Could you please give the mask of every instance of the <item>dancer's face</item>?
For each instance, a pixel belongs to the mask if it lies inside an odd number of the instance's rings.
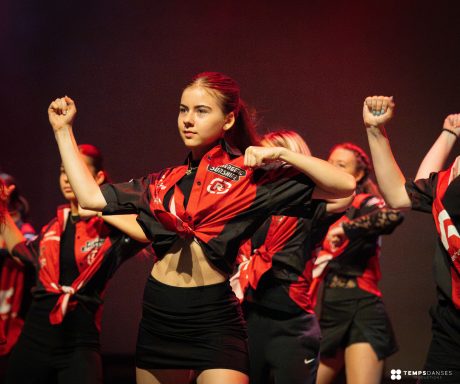
[[[180,135],[186,147],[191,150],[194,158],[199,158],[204,155],[216,141],[223,137],[224,133],[233,126],[235,120],[233,112],[225,115],[222,110],[219,101],[214,93],[205,87],[195,85],[185,89],[182,94],[178,118],[178,127]]]
[[[69,201],[77,201],[76,197],[72,189],[65,171],[63,166],[61,164],[60,171],[60,175],[59,179],[61,191],[65,199]],[[85,163],[88,167],[92,175],[96,179],[97,174],[93,165],[90,157],[83,155],[81,155]]]
[[[331,154],[328,160],[329,163],[355,177],[356,181],[362,178],[364,174],[363,170],[358,170],[358,164],[354,152],[347,149],[342,148],[338,147]]]

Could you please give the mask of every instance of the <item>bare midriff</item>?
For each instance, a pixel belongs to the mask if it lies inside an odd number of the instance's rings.
[[[164,284],[179,287],[193,287],[202,286],[220,283],[227,280],[228,276],[224,274],[213,266],[206,257],[200,245],[192,239],[183,239],[179,238],[173,245],[166,255],[154,264],[153,268],[151,273],[152,277]]]

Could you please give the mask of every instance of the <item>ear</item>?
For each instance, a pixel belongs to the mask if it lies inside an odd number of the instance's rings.
[[[101,170],[99,171],[98,171],[95,177],[95,180],[98,185],[100,185],[104,182],[106,178],[105,177],[105,173]]]
[[[228,131],[234,125],[235,121],[235,115],[233,111],[226,116],[225,122],[223,128],[224,131]]]
[[[357,171],[354,176],[355,176],[356,182],[358,182],[363,178],[365,174],[364,170],[360,169],[362,170]]]

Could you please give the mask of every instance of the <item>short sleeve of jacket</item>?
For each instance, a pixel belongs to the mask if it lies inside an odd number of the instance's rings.
[[[409,180],[406,182],[405,187],[412,204],[412,209],[415,210],[430,213],[432,212],[432,206],[435,195],[435,191],[437,183],[437,173],[431,173],[428,179]]]
[[[309,177],[290,166],[284,166],[268,170],[260,180],[261,185],[268,190],[269,198],[269,208],[272,213],[277,215],[296,216],[302,217],[306,215],[311,216],[314,211],[310,206],[315,185]]]
[[[156,175],[153,174],[146,177],[137,179],[133,179],[129,182],[113,184],[105,184],[101,186],[101,191],[107,203],[106,207],[102,211],[104,215],[123,214],[138,214],[137,220],[140,225],[149,239],[153,238],[154,234],[158,232],[162,227],[155,219],[150,209],[150,197],[149,186],[155,179]]]

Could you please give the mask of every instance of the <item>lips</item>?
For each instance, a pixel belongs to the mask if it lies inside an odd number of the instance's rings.
[[[197,133],[190,131],[183,131],[184,136],[187,138],[191,138]]]

